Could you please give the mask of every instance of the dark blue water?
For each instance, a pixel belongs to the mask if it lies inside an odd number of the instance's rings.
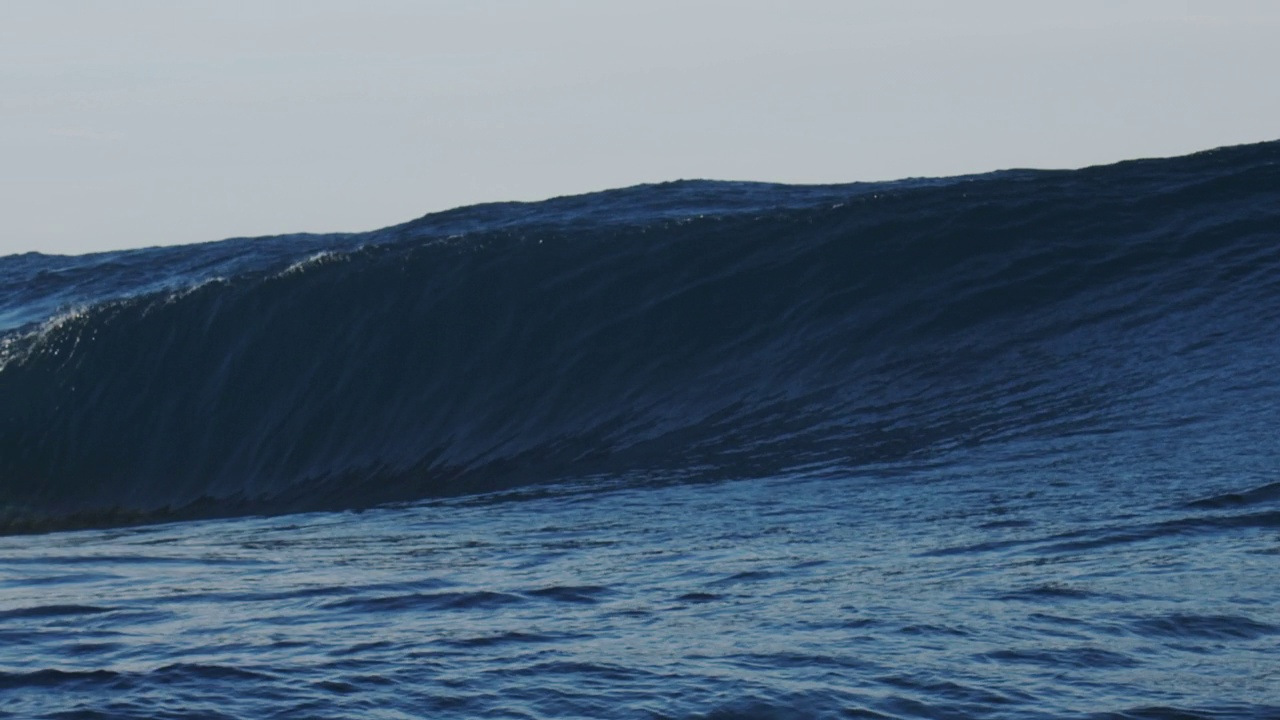
[[[0,717],[115,718],[511,717],[1278,718],[1280,707],[1280,142],[1074,171],[1015,171],[952,179],[823,187],[685,181],[548,201],[463,208],[368,234],[277,237],[72,257],[31,254],[0,259],[0,524]]]

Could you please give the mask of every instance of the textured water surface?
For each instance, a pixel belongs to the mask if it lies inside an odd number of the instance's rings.
[[[846,478],[787,478],[660,486],[556,486],[534,496],[484,497],[365,512],[240,519],[0,540],[0,687],[9,717],[511,717],[878,717],[933,718],[1005,717],[1266,718],[1280,715],[1280,491],[1192,497],[1186,487],[1166,486],[1116,499],[1108,480],[1040,468],[1052,481],[1029,483],[1019,473],[975,476],[958,466]]]
[[[698,181],[651,185],[535,203],[468,207],[369,233],[283,236],[70,257],[30,254],[0,259],[0,717],[25,718],[1278,718],[1280,694],[1280,142],[1072,171],[1011,171],[959,178],[816,187]]]

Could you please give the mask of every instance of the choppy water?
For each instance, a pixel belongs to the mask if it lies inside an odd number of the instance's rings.
[[[0,258],[0,529],[0,714],[10,718],[805,717],[972,718],[1280,718],[1280,142],[1068,172],[1013,171],[965,178],[817,187],[687,181],[550,201],[460,209],[372,233],[254,239],[67,258],[34,254]]]
[[[0,694],[8,717],[176,717],[307,718],[533,717],[1272,718],[1280,716],[1280,488],[1188,505],[1191,489],[1149,478],[1145,492],[1114,493],[1115,478],[1019,462],[996,472],[961,466],[889,470],[850,478],[790,478],[651,487],[558,486],[529,496],[447,501],[393,509],[189,523],[0,540]],[[1028,471],[1044,478],[1029,488]]]

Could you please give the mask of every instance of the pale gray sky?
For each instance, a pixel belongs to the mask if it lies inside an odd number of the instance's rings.
[[[1280,0],[646,0],[313,0],[176,2],[172,0],[0,0],[0,255],[30,250],[65,253],[289,232],[369,230],[458,205],[497,200],[529,200],[682,177],[816,183],[971,173],[1010,167],[1075,167],[1137,157],[1169,155],[1280,137]]]

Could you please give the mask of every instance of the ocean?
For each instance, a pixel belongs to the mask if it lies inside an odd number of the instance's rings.
[[[373,232],[255,238],[74,256],[29,253],[0,259],[0,718],[1082,718],[1101,719],[1280,718],[1280,141],[1068,171],[1012,170],[963,177],[815,186],[684,180],[530,203],[499,203],[451,210]]]

